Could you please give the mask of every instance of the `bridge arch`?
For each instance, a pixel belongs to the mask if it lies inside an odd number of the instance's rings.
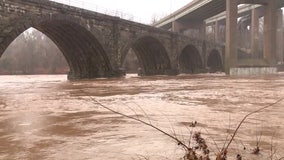
[[[203,64],[202,57],[197,48],[193,45],[189,44],[190,45],[185,46],[182,50],[178,58],[179,64],[179,69],[180,73],[188,73],[192,74],[200,72],[203,67]]]
[[[207,58],[207,62],[206,64],[209,70],[209,72],[223,71],[223,63],[221,54],[218,50],[214,49],[209,53],[209,54]]]
[[[102,42],[101,43],[102,38],[99,32],[93,28],[88,27],[88,24],[83,24],[81,20],[71,16],[57,14],[59,15],[49,15],[40,17],[27,15],[20,17],[12,22],[7,28],[8,32],[6,37],[2,43],[0,55],[1,56],[5,50],[10,44],[16,38],[22,33],[26,30],[30,28],[34,28],[41,32],[50,38],[57,46],[63,54],[69,66],[70,70],[68,77],[68,79],[94,78],[111,76],[114,73],[108,57],[104,46]]]
[[[141,75],[146,75],[144,76],[153,75],[159,75],[168,74],[168,73],[171,69],[171,65],[169,56],[166,49],[159,39],[149,35],[144,35],[135,39],[130,40],[124,48],[122,52],[122,62],[125,60],[128,53],[130,49],[132,49],[137,57],[139,64],[140,68],[139,71]]]

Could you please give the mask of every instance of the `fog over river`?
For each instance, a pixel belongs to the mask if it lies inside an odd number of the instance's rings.
[[[231,77],[220,74],[211,74],[168,76],[138,77],[129,74],[126,78],[73,81],[66,80],[66,75],[2,76],[0,78],[0,159],[7,160],[116,160],[148,159],[153,160],[168,159],[173,160],[182,158],[184,153],[182,149],[173,140],[159,132],[147,126],[108,111],[95,104],[90,97],[94,98],[106,106],[125,114],[130,115],[151,123],[187,142],[192,131],[201,132],[206,141],[213,156],[223,145],[230,131],[230,135],[243,117],[250,112],[274,102],[284,97],[284,72],[277,75],[242,77]],[[229,150],[230,159],[234,159],[237,153],[243,155],[243,159],[254,160],[267,160],[271,154],[270,148],[276,152],[275,158],[284,157],[284,100],[273,106],[248,118],[239,131]],[[257,144],[259,138],[260,155],[254,155],[250,154]],[[190,127],[190,122],[198,121],[196,127]]]

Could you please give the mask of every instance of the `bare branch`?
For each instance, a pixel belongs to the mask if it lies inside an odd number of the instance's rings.
[[[244,117],[239,124],[235,130],[233,135],[232,136],[232,137],[229,142],[227,146],[226,147],[223,151],[227,151],[229,147],[236,135],[239,129],[246,119],[250,116],[254,114],[262,111],[268,108],[273,106],[278,103],[284,100],[284,98],[282,98],[278,100],[277,101],[266,106],[252,112],[251,112],[245,116]]]
[[[96,104],[107,110],[109,110],[111,112],[122,116],[133,120],[139,122],[148,126],[160,132],[174,140],[185,149],[187,150],[191,150],[191,148],[190,148],[185,144],[181,141],[175,137],[159,128],[151,124],[137,118],[130,116],[127,115],[114,110],[104,105],[92,97],[89,98],[95,103],[93,104]]]

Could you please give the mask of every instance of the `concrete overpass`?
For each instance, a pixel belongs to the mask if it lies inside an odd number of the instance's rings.
[[[276,65],[277,61],[276,55],[281,54],[283,58],[283,53],[276,53],[276,34],[279,30],[278,27],[282,28],[282,19],[280,17],[281,22],[276,22],[277,16],[282,17],[282,10],[280,15],[278,9],[284,6],[284,0],[238,0],[234,1],[228,0],[195,0],[184,7],[155,23],[154,26],[176,32],[185,34],[189,29],[198,31],[198,36],[202,39],[206,39],[206,23],[212,23],[214,18],[218,17],[220,13],[226,16],[226,41],[225,68],[227,74],[229,74],[241,67],[242,68],[247,66],[252,67],[258,67],[257,70],[259,70],[259,66],[263,67],[274,66]],[[251,25],[252,35],[252,40],[255,39],[255,35],[258,31],[259,19],[260,13],[252,8],[261,8],[264,16],[264,41],[263,45],[264,51],[262,59],[238,60],[237,47],[237,21],[238,17],[246,14],[252,10],[254,11]],[[281,29],[280,33],[283,41],[283,29]],[[248,3],[251,7],[250,9],[246,9]],[[218,23],[217,22],[215,28],[220,28]],[[216,35],[217,37],[219,33],[217,29]],[[284,61],[282,57],[280,61]],[[253,40],[252,45],[253,47],[254,42]],[[193,31],[188,34],[194,33]],[[283,47],[283,44],[279,45]]]
[[[188,4],[180,9],[165,17],[154,23],[153,26],[160,28],[166,29],[167,30],[171,28],[173,24],[172,23],[176,21],[206,21],[208,23],[212,22],[215,19],[219,20],[223,20],[226,16],[226,0],[194,0]],[[254,4],[266,4],[268,0],[239,0],[239,4],[245,4],[241,6],[239,6],[238,12],[240,16],[244,15],[250,12],[252,9],[260,7],[262,5],[248,5],[245,3]],[[276,4],[277,8],[281,8],[284,7],[284,1],[282,0],[277,0]]]

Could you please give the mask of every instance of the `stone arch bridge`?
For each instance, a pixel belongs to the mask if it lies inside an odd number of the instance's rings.
[[[224,46],[166,31],[157,28],[110,16],[69,6],[46,0],[0,0],[0,57],[13,40],[26,30],[32,27],[47,35],[58,47],[64,55],[70,67],[69,79],[87,79],[92,78],[121,76],[121,66],[130,48],[132,48],[137,56],[144,75],[174,75],[183,72],[190,73],[199,72],[208,67],[214,68],[223,66]]]

